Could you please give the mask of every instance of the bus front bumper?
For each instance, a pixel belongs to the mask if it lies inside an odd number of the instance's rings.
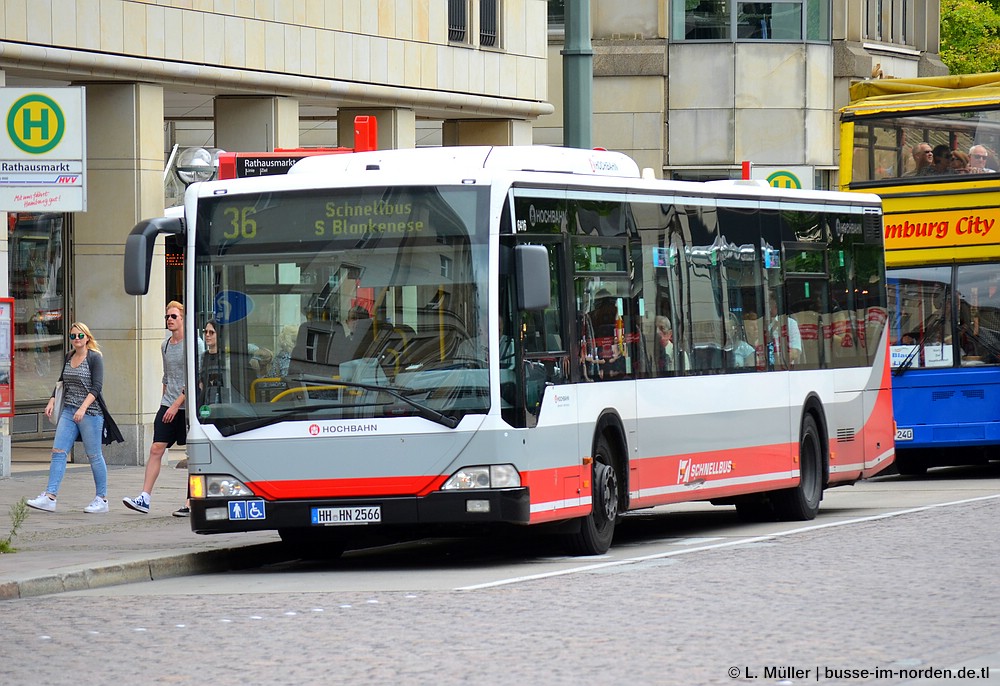
[[[488,490],[437,491],[425,496],[269,501],[254,497],[231,499],[218,498],[202,499],[192,498],[190,502],[192,530],[196,533],[206,534],[316,527],[348,529],[358,527],[414,527],[438,525],[527,524],[530,516],[530,503],[528,487]],[[372,521],[374,508],[378,508],[378,520]]]

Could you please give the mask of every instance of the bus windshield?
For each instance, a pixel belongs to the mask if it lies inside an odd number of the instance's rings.
[[[930,367],[974,367],[1000,364],[1000,275],[993,264],[966,264],[968,265],[900,268],[889,270],[887,280],[891,315],[890,334],[893,366],[897,375],[911,368]]]
[[[197,364],[199,418],[227,435],[286,420],[321,419],[365,419],[417,415],[452,427],[466,413],[485,413],[490,407],[487,365],[487,190],[473,187],[398,187],[394,188],[332,189],[225,196],[205,200],[199,205],[194,265],[196,316],[206,347]]]

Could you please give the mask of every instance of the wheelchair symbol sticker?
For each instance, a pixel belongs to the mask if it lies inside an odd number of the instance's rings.
[[[232,501],[228,502],[229,520],[262,520],[266,518],[265,503],[263,500],[254,500],[252,501]]]

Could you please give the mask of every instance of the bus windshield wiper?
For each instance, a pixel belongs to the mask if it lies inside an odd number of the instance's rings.
[[[302,376],[301,380],[311,382],[321,382],[327,384],[344,386],[377,392],[384,392],[392,396],[416,409],[420,417],[440,424],[448,428],[455,428],[459,423],[460,419],[442,413],[428,406],[411,399],[402,391],[406,390],[415,391],[398,387],[358,382],[337,380],[333,381],[320,377]]]
[[[904,360],[893,371],[893,376],[900,376],[908,369],[912,366],[913,362],[920,350],[924,338],[922,333],[920,338],[913,346],[913,348]]]
[[[343,386],[378,392],[384,392],[416,409],[419,416],[449,428],[455,428],[460,423],[458,418],[446,415],[406,396],[400,388],[358,382],[335,380],[323,377],[304,375],[295,379],[297,383]],[[229,436],[270,425],[299,414],[305,415],[318,410],[352,408],[359,407],[354,403],[330,402],[312,405],[271,409],[272,415],[221,426],[219,430],[222,435]],[[376,403],[366,403],[371,406]]]
[[[903,361],[893,372],[893,376],[900,376],[911,367],[917,355],[924,346],[924,343],[929,332],[937,326],[942,324],[942,340],[944,339],[943,332],[943,318],[937,314],[934,318],[929,321],[922,331],[912,350]]]
[[[305,416],[317,410],[341,409],[347,406],[342,403],[325,403],[308,406],[287,407],[273,409],[271,416],[259,417],[230,424],[223,424],[219,426],[220,433],[224,436],[230,436],[274,424],[297,415]]]

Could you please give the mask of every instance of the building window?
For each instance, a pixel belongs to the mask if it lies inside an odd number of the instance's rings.
[[[62,371],[65,351],[67,327],[65,284],[64,244],[66,215],[59,213],[12,213],[8,214],[8,266],[10,295],[14,298],[15,390],[14,405],[20,409],[35,402],[43,407]]]
[[[449,0],[448,5],[448,14],[449,40],[453,42],[467,42],[468,38],[468,31],[469,15],[468,0]]]
[[[870,41],[903,45],[907,45],[908,37],[911,33],[910,28],[911,14],[908,10],[909,0],[866,0],[863,6],[865,11],[865,38]]]
[[[548,22],[549,30],[557,30],[561,31],[564,29],[565,17],[565,0],[548,0]]]
[[[480,0],[480,47],[498,48],[501,47],[499,43],[500,9],[500,0]]]
[[[478,46],[489,48],[501,48],[502,38],[500,34],[501,6],[501,0],[478,0],[478,22],[473,0],[448,0],[448,33],[450,42],[468,45],[474,44],[477,37],[476,27],[478,26]]]
[[[742,41],[770,40],[777,41],[830,41],[830,0],[772,0],[768,2],[744,2],[728,0],[671,0],[672,37],[673,41],[698,40]]]

